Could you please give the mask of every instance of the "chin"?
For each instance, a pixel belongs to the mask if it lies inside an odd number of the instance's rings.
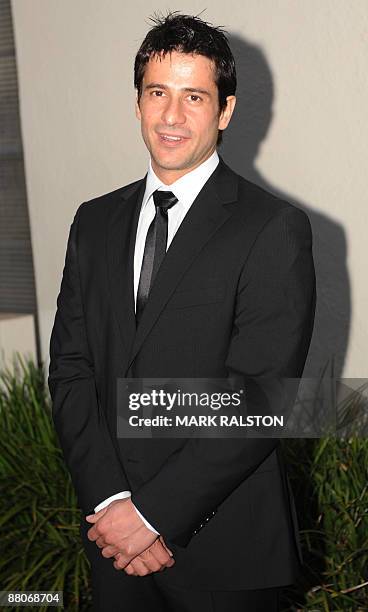
[[[173,158],[170,160],[169,156],[165,157],[161,156],[156,156],[152,155],[153,158],[158,167],[160,167],[166,170],[179,170],[183,169],[187,167],[187,160],[181,160]]]

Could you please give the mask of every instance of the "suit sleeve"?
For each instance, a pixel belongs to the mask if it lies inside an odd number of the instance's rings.
[[[61,286],[57,301],[57,309],[50,340],[50,360],[48,384],[52,401],[52,416],[61,447],[77,494],[79,505],[87,515],[103,500],[118,492],[130,489],[128,482],[113,445],[103,412],[100,407],[95,380],[93,359],[89,350],[82,303],[78,263],[78,224],[83,203],[76,212],[69,234]]]
[[[242,377],[246,389],[247,381],[280,380],[284,377],[301,377],[309,346],[313,325],[315,302],[315,277],[312,253],[312,238],[309,219],[303,211],[291,206],[279,211],[268,221],[260,232],[243,266],[238,285],[232,335],[225,364],[229,377]],[[180,450],[169,457],[156,475],[132,495],[132,501],[156,527],[164,537],[181,546],[188,544],[195,530],[247,477],[251,475],[275,448],[280,440],[272,438],[219,438],[215,440],[191,437]]]

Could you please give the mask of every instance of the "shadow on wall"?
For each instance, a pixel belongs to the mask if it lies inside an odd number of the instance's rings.
[[[255,164],[259,149],[271,123],[274,88],[271,69],[261,49],[232,34],[228,40],[236,61],[238,82],[237,93],[237,102],[232,120],[224,135],[223,143],[220,148],[220,153],[226,162],[237,172],[249,180],[302,209],[308,214],[313,229],[313,250],[317,281],[317,305],[314,331],[307,361],[304,372],[304,377],[319,377],[325,369],[338,379],[342,375],[348,341],[350,322],[350,286],[346,264],[346,241],[344,229],[337,221],[313,208],[313,204],[304,202],[287,193],[280,187],[272,184],[260,173]],[[328,211],[329,202],[325,202]]]

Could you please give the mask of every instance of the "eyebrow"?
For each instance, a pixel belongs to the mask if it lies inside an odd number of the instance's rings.
[[[181,89],[181,91],[191,92],[196,93],[200,93],[204,95],[206,95],[210,97],[211,95],[209,91],[202,88],[190,87],[186,87]],[[157,88],[167,90],[168,88],[165,84],[159,83],[150,83],[145,86],[145,89],[153,89]]]

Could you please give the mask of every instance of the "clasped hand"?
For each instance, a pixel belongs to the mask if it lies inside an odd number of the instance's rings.
[[[130,498],[112,501],[107,507],[92,515],[87,516],[86,520],[94,525],[87,531],[87,536],[90,541],[95,541],[103,556],[107,558],[114,558],[113,566],[117,569],[123,569],[128,575],[143,576],[156,571],[161,571],[166,567],[171,567],[175,562],[172,557],[172,553],[167,547],[162,536],[158,536],[154,532],[147,528],[137,513]]]

